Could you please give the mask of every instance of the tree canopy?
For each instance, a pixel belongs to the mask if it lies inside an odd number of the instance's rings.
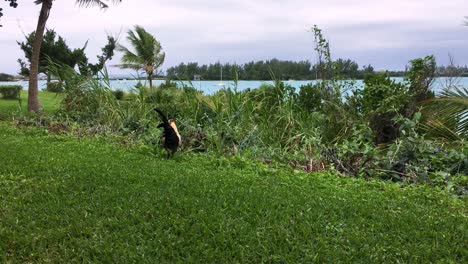
[[[87,42],[80,48],[71,49],[67,44],[63,37],[59,36],[54,30],[48,29],[44,35],[40,54],[39,65],[39,73],[42,73],[46,75],[50,78],[49,67],[49,61],[59,64],[67,65],[73,68],[78,67],[81,74],[89,76],[91,75],[95,75],[103,68],[106,61],[112,58],[116,45],[116,41],[114,37],[108,36],[108,42],[106,46],[102,48],[102,55],[97,56],[98,58],[98,62],[94,64],[89,62],[89,60],[85,53]],[[24,54],[27,61],[23,61],[22,59],[18,59],[20,66],[20,74],[24,76],[29,76],[29,65],[31,61],[33,41],[35,36],[35,32],[31,32],[26,38],[26,42],[17,42]]]
[[[122,64],[116,66],[123,68],[128,68],[136,70],[143,70],[146,74],[151,88],[152,86],[152,80],[153,76],[157,70],[163,63],[165,58],[165,54],[162,50],[160,42],[156,40],[157,39],[143,28],[143,27],[136,25],[133,31],[129,29],[127,39],[133,47],[133,50],[121,45],[117,47],[119,51],[123,52]]]
[[[269,80],[273,78],[301,80],[308,80],[317,78],[319,69],[318,64],[313,65],[308,61],[286,61],[274,59],[263,61],[253,61],[242,64],[232,64],[228,63],[222,64],[218,62],[213,64],[205,65],[200,65],[196,62],[186,63],[182,63],[176,66],[167,69],[167,76],[172,79],[192,80],[196,74],[205,80],[219,80],[222,67],[223,79],[233,79],[236,71],[239,79],[246,80]],[[365,66],[359,70],[359,65],[353,60],[341,58],[333,62],[339,75],[345,78],[352,78],[361,79],[367,74],[374,72],[374,68],[370,65]]]
[[[71,50],[64,39],[53,30],[47,29],[47,30],[43,37],[43,41],[40,54],[39,65],[39,72],[48,75],[48,59],[49,59],[57,63],[64,64],[73,67],[75,67],[78,62],[82,60],[83,52],[86,47],[86,44],[82,48]],[[35,35],[35,32],[31,32],[26,38],[26,42],[17,42],[23,52],[27,62],[21,59],[17,59],[21,68],[19,73],[24,76],[29,76],[29,65],[31,60],[33,43]]]

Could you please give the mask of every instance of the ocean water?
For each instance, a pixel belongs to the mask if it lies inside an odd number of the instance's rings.
[[[175,81],[179,86],[186,85],[191,86],[198,90],[202,91],[206,94],[212,94],[224,88],[234,88],[235,84],[234,81],[227,80],[222,82],[218,81]],[[110,85],[113,90],[120,89],[125,91],[129,91],[133,90],[138,82],[148,85],[147,81],[129,80],[111,80]],[[237,89],[240,91],[248,89],[254,89],[259,87],[263,84],[273,84],[273,81],[248,81],[240,80],[237,84]],[[448,86],[450,83],[450,79],[446,78],[435,78],[432,89],[437,92]],[[293,80],[283,81],[298,90],[303,85],[310,83],[316,83],[316,80],[303,80],[299,81]],[[346,87],[348,90],[355,89],[359,89],[363,87],[363,80],[355,80],[353,81],[349,80]],[[28,87],[28,81],[18,81],[16,82],[0,82],[0,85],[21,85],[25,91]],[[453,84],[461,86],[468,87],[468,77],[457,78]],[[41,80],[39,83],[39,89],[43,90],[46,86],[45,80]],[[152,85],[159,85],[165,81],[162,80],[154,80]],[[403,82],[404,78],[391,78],[398,82]]]

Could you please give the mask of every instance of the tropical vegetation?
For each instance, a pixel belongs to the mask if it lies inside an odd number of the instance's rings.
[[[279,162],[304,171],[331,171],[346,176],[364,178],[376,178],[409,184],[422,183],[449,190],[458,194],[466,194],[468,190],[468,160],[466,148],[466,91],[451,86],[439,96],[430,89],[438,67],[433,56],[412,60],[404,82],[396,82],[384,73],[367,73],[363,87],[355,87],[353,82],[346,81],[340,71],[340,64],[331,59],[329,44],[318,28],[313,28],[316,39],[316,51],[322,59],[316,67],[324,80],[308,84],[296,90],[280,80],[280,74],[271,69],[270,75],[275,81],[273,85],[264,84],[257,89],[238,91],[236,86],[223,89],[212,95],[206,95],[190,86],[177,87],[175,83],[168,81],[156,89],[147,88],[140,82],[132,92],[113,91],[105,71],[103,81],[92,79],[69,66],[52,62],[47,69],[63,83],[64,93],[62,104],[57,114],[46,118],[68,127],[72,122],[101,135],[113,134],[122,136],[130,142],[139,142],[158,150],[160,133],[156,126],[158,122],[152,111],[156,106],[178,121],[184,141],[183,149],[187,152],[201,152],[240,156],[267,163]],[[147,47],[152,51],[159,50],[160,46],[148,32],[137,26],[134,31],[129,31],[129,40],[140,51],[146,42],[152,44]],[[119,48],[125,55],[129,55],[128,49]],[[133,64],[140,69],[146,65],[142,64]]]
[[[150,89],[153,88],[152,82],[153,76],[157,71],[159,67],[163,64],[165,58],[165,54],[162,50],[161,44],[156,39],[153,35],[146,31],[143,27],[136,25],[133,31],[129,29],[127,39],[133,47],[134,51],[122,45],[117,46],[118,51],[123,52],[122,60],[122,64],[116,66],[123,68],[133,69],[137,71],[142,70],[146,74]]]
[[[22,86],[18,85],[0,85],[0,95],[2,95],[4,99],[18,99],[21,91],[22,90]]]
[[[30,61],[28,95],[28,111],[39,112],[40,106],[38,95],[38,79],[40,59],[41,50],[45,28],[50,13],[52,8],[53,0],[38,0],[33,2],[38,5],[41,5],[41,9],[40,11],[38,20],[32,43]],[[76,0],[76,3],[82,6],[96,5],[103,9],[108,7],[103,1],[97,0]],[[16,8],[18,5],[16,0],[7,0],[10,2],[10,6]],[[114,2],[120,2],[120,0],[114,0]]]
[[[88,42],[85,43],[82,48],[72,49],[69,48],[65,40],[52,29],[47,29],[44,35],[40,54],[39,65],[39,73],[44,73],[47,77],[47,89],[58,92],[62,91],[61,87],[62,83],[51,83],[51,78],[58,78],[58,76],[52,76],[50,69],[53,68],[51,64],[58,63],[58,64],[67,65],[73,68],[78,67],[80,74],[91,77],[97,75],[103,68],[106,62],[112,58],[116,45],[116,41],[114,37],[108,36],[108,42],[106,46],[102,48],[103,54],[98,56],[98,63],[93,64],[88,62],[88,58],[85,53]],[[26,36],[26,42],[17,42],[24,54],[26,61],[18,58],[18,62],[20,65],[20,74],[25,77],[29,77],[29,71],[32,53],[33,42],[35,37],[35,31]],[[59,71],[57,74],[61,74]]]

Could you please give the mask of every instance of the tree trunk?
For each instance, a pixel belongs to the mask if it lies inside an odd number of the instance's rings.
[[[39,60],[43,37],[45,28],[49,15],[50,11],[52,7],[52,0],[43,0],[35,34],[34,39],[32,50],[29,79],[28,100],[28,111],[39,112],[40,106],[38,96],[38,78]]]
[[[152,79],[152,73],[150,73],[148,75],[148,79],[151,92],[152,90],[153,92]]]

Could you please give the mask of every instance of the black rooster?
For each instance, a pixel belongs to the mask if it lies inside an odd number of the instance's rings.
[[[164,141],[164,147],[167,151],[167,158],[169,158],[174,155],[178,148],[181,144],[181,138],[176,125],[173,119],[168,120],[166,116],[160,110],[155,108],[154,110],[161,116],[162,121],[163,122],[156,127],[160,128],[164,129],[163,133]]]

